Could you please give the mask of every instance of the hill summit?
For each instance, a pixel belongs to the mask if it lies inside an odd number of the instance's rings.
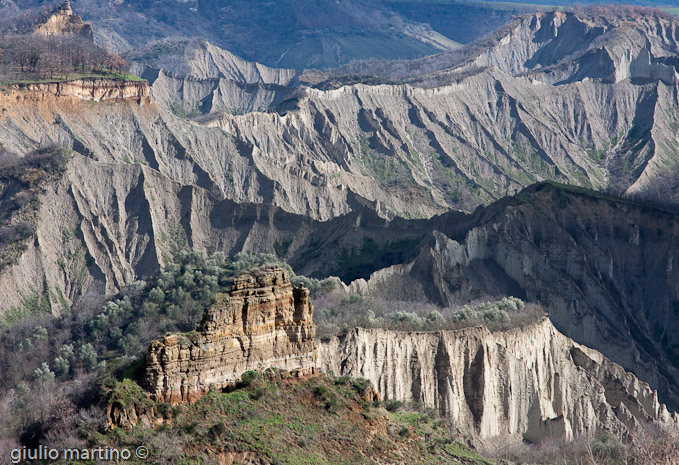
[[[80,16],[75,14],[71,7],[70,0],[66,0],[62,5],[58,7],[41,23],[36,26],[35,33],[46,36],[80,36],[88,39],[93,42],[94,40],[93,29],[91,25],[84,22]]]

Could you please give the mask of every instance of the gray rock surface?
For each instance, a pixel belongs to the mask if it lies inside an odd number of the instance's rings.
[[[385,400],[416,401],[436,410],[462,434],[468,435],[480,443],[501,436],[538,443],[549,438],[570,440],[582,435],[594,436],[607,431],[621,436],[639,424],[652,422],[672,428],[679,424],[679,415],[669,413],[664,405],[658,402],[656,393],[649,386],[593,350],[577,344],[557,331],[549,319],[525,327],[493,333],[483,326],[451,331],[410,333],[376,329],[353,329],[343,336],[319,343],[319,367],[321,371],[337,376],[341,375],[368,378]]]

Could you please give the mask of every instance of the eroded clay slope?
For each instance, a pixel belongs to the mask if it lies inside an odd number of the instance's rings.
[[[679,423],[679,415],[669,413],[665,406],[658,402],[657,395],[649,386],[596,352],[574,342],[557,331],[548,319],[529,326],[501,332],[491,332],[484,327],[424,333],[412,333],[375,329],[353,329],[343,336],[319,342],[319,368],[326,373],[368,378],[385,399],[420,402],[425,406],[435,409],[462,433],[483,440],[506,435],[538,443],[547,438],[571,439],[581,435],[594,435],[606,431],[622,434],[636,426],[650,421],[673,427]]]
[[[431,241],[420,248],[418,258],[377,272],[368,282],[356,282],[354,289],[368,294],[422,301],[433,301],[445,306],[489,296],[512,295],[544,305],[557,328],[570,338],[599,351],[635,374],[660,392],[663,402],[676,408],[679,404],[679,283],[678,261],[679,223],[673,212],[548,184],[540,184],[527,189],[514,198],[504,199],[463,219],[446,215],[430,220]]]
[[[242,202],[270,203],[292,212],[327,220],[369,204],[383,216],[428,217],[452,208],[467,210],[514,192],[534,182],[548,178],[601,189],[609,187],[633,193],[658,185],[679,158],[675,127],[679,122],[677,87],[658,74],[634,75],[639,58],[671,68],[675,22],[646,15],[634,28],[620,18],[613,28],[600,18],[554,13],[530,16],[515,24],[507,46],[501,37],[483,56],[512,56],[512,66],[493,61],[453,68],[455,78],[428,89],[404,85],[354,85],[326,91],[304,88],[293,93],[290,73],[245,64],[205,43],[196,48],[195,71],[198,77],[176,78],[160,71],[154,74],[152,92],[163,104],[95,106],[75,104],[67,98],[52,98],[39,93],[2,95],[1,141],[8,150],[19,151],[57,142],[99,161],[122,163],[146,163],[178,183],[203,186],[220,197]],[[566,24],[585,24],[589,29],[606,28],[617,31],[601,37],[586,33],[588,51],[601,40],[604,48],[611,51],[619,34],[637,48],[627,68],[600,64],[601,77],[582,76],[558,85],[529,71],[539,67],[526,64],[580,31]],[[176,116],[168,109],[174,103],[180,104],[179,113],[225,107],[226,113],[201,125]],[[540,69],[567,63],[581,70],[580,56],[574,52],[541,62]],[[238,112],[275,107],[277,112]],[[610,72],[620,78],[606,79]]]

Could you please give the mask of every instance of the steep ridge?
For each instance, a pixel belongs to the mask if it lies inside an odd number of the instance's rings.
[[[606,15],[593,16],[580,12],[553,12],[528,15],[485,40],[464,50],[470,56],[457,66],[405,81],[434,88],[421,89],[405,86],[372,86],[352,85],[329,91],[307,90],[294,107],[279,110],[285,117],[278,119],[256,114],[241,118],[225,117],[212,123],[245,139],[265,155],[273,152],[293,155],[304,152],[320,154],[323,159],[334,160],[345,170],[375,179],[388,190],[394,185],[406,192],[428,197],[428,206],[418,214],[431,215],[432,210],[461,206],[470,210],[479,203],[498,198],[532,182],[551,179],[598,188],[609,186],[632,194],[647,188],[678,162],[677,119],[676,63],[678,26],[676,19],[647,11],[608,10]],[[436,67],[436,56],[413,62],[409,69]],[[386,204],[381,211],[387,215],[403,213],[395,205]],[[305,131],[310,125],[312,121],[315,131]]]
[[[679,222],[675,213],[546,184],[539,184],[527,189],[513,199],[506,199],[463,219],[438,217],[429,223],[433,233],[431,242],[420,249],[417,259],[376,272],[368,282],[358,282],[352,285],[354,289],[365,293],[416,300],[429,300],[445,305],[495,295],[512,295],[543,304],[557,329],[578,342],[593,348],[634,373],[660,392],[661,400],[675,409],[679,406],[679,320],[679,289],[676,263]]]
[[[361,248],[364,236],[353,232],[366,230],[386,241],[394,241],[385,260],[368,255],[360,261],[365,266],[387,265],[415,258],[414,253],[398,250],[404,243],[415,244],[428,232],[424,222],[416,227],[403,220],[389,222],[369,210],[359,211],[324,223],[271,206],[236,202],[213,195],[214,190],[178,183],[141,163],[122,164],[98,162],[74,153],[61,179],[51,182],[40,197],[35,232],[20,259],[0,274],[0,289],[3,294],[2,311],[21,304],[25,297],[52,291],[63,295],[68,303],[75,302],[88,295],[111,295],[133,281],[155,275],[174,248],[186,246],[201,250],[221,250],[231,255],[240,252],[275,252],[277,242],[289,243],[284,256],[300,273],[322,273],[339,268],[343,248]],[[386,231],[387,224],[399,225],[394,232]]]
[[[411,333],[374,329],[353,329],[343,336],[319,343],[319,366],[322,371],[336,375],[364,377],[370,380],[385,399],[420,402],[430,408],[434,408],[460,432],[483,442],[499,436],[507,436],[536,443],[548,438],[572,439],[582,435],[594,436],[606,431],[621,435],[649,421],[675,428],[679,422],[679,413],[670,414],[650,387],[597,352],[575,343],[558,332],[549,320],[545,320],[527,327],[493,333],[484,327],[424,333]]]
[[[679,26],[673,16],[656,11],[650,12],[640,9],[622,7],[594,14],[575,14],[558,11],[526,16],[499,31],[493,38],[495,42],[476,54],[470,61],[474,66],[494,66],[512,75],[529,75],[556,85],[589,79],[612,83],[629,79],[641,81],[648,80],[661,81],[669,85],[676,83],[676,64],[671,57],[676,57]]]
[[[189,40],[166,43],[154,44],[136,53],[133,58],[145,64],[135,66],[135,72],[150,81],[154,98],[158,103],[176,111],[178,105],[194,114],[208,114],[221,111],[232,113],[241,113],[264,110],[278,105],[293,95],[297,71],[289,69],[272,68],[256,63],[250,63],[205,41]],[[173,54],[153,58],[167,48],[173,50]]]
[[[218,78],[197,78],[190,76],[175,76],[162,69],[158,70],[148,69],[141,73],[142,77],[149,80],[153,85],[152,94],[156,102],[176,112],[185,111],[188,116],[199,116],[221,112],[237,114],[268,110],[281,104],[292,97],[296,92],[295,88],[275,84],[259,83],[244,83],[230,79]]]
[[[69,100],[57,100],[39,112],[30,105],[18,107],[11,96],[3,97],[2,142],[9,150],[21,152],[47,143],[63,144],[102,162],[145,162],[173,180],[188,185],[197,183],[219,196],[241,202],[271,203],[288,211],[326,220],[369,204],[385,217],[429,217],[452,208],[467,210],[512,193],[533,182],[550,179],[602,189],[608,186],[631,193],[641,191],[662,180],[679,158],[674,128],[679,122],[677,88],[660,80],[640,81],[625,79],[613,84],[596,78],[555,86],[531,76],[515,76],[494,66],[473,72],[458,68],[467,75],[454,82],[428,90],[407,85],[349,86],[334,90],[298,89],[299,96],[292,99],[289,87],[276,87],[291,77],[279,71],[228,61],[232,58],[206,44],[198,45],[195,69],[207,76],[219,72],[240,80],[228,82],[169,77],[158,70],[151,92],[165,105],[186,102],[188,112],[196,105],[206,111],[222,107],[235,113],[275,105],[278,112],[255,112],[243,115],[224,114],[203,124],[188,123],[167,110],[150,104],[145,110],[119,105],[112,113],[108,108],[82,107],[75,110]],[[558,23],[585,21],[570,12],[561,19],[553,13],[530,16],[519,23],[523,42]],[[666,19],[647,18],[647,27],[637,34],[651,36],[652,26],[665,27]],[[537,32],[530,29],[530,17],[542,24]],[[117,131],[107,131],[109,123],[116,124]]]
[[[183,185],[142,164],[104,163],[76,155],[70,162],[62,180],[51,185],[42,197],[35,234],[17,263],[6,268],[0,277],[4,310],[19,305],[26,296],[59,289],[70,303],[90,294],[111,294],[135,280],[155,274],[174,244],[183,242],[194,248],[222,250],[230,254],[242,251],[275,252],[277,241],[290,243],[283,256],[298,272],[318,276],[339,275],[346,281],[374,276],[368,283],[354,283],[354,290],[394,298],[428,301],[446,305],[462,300],[508,294],[544,304],[556,326],[568,336],[598,350],[659,390],[663,403],[677,406],[677,321],[675,315],[679,296],[675,244],[679,228],[674,214],[623,202],[603,199],[542,184],[513,199],[503,200],[470,216],[452,212],[426,220],[384,220],[367,209],[322,223],[269,206],[238,204],[213,194],[214,189]],[[187,168],[188,182],[197,175]]]
[[[0,276],[4,310],[22,302],[23,296],[58,288],[70,303],[90,294],[113,293],[125,284],[155,273],[177,235],[193,247],[228,251],[273,251],[276,240],[292,240],[285,256],[298,271],[319,276],[342,273],[344,279],[366,278],[380,268],[379,279],[361,285],[366,292],[400,294],[408,278],[409,299],[425,299],[446,305],[458,299],[510,294],[546,304],[558,329],[579,342],[594,347],[657,388],[664,402],[677,406],[676,320],[671,319],[678,297],[674,248],[676,218],[660,211],[578,195],[559,189],[528,190],[528,198],[502,201],[471,216],[448,214],[421,221],[385,220],[362,208],[367,206],[384,216],[431,216],[452,206],[472,208],[541,178],[555,178],[602,187],[616,179],[632,189],[654,183],[676,163],[674,123],[678,88],[661,81],[641,83],[626,79],[613,84],[594,79],[558,85],[533,85],[534,76],[511,76],[494,66],[434,89],[399,86],[348,86],[335,90],[305,89],[303,97],[276,112],[221,116],[205,126],[176,117],[150,100],[116,99],[95,103],[42,90],[10,90],[0,96],[0,139],[5,149],[19,153],[54,143],[75,149],[63,179],[43,195],[36,235],[20,259]],[[636,343],[622,345],[628,334]],[[579,15],[566,14],[564,24]],[[539,17],[556,21],[555,13]],[[647,26],[666,24],[662,18]]]
[[[439,211],[425,206],[430,202],[423,192],[403,200],[396,189],[387,190],[377,181],[359,173],[343,172],[333,160],[322,160],[315,153],[297,152],[291,155],[264,153],[239,136],[239,131],[228,133],[218,127],[207,127],[181,119],[152,103],[115,100],[101,105],[91,105],[70,97],[59,97],[48,91],[10,91],[0,96],[0,104],[5,110],[0,117],[0,126],[4,129],[0,139],[6,149],[18,153],[34,148],[54,144],[62,145],[99,162],[123,165],[135,163],[147,165],[171,179],[184,185],[196,185],[209,190],[216,196],[236,201],[272,204],[289,211],[324,220],[346,213],[363,205],[395,205],[399,211],[414,213],[420,205],[424,211]],[[256,113],[273,121],[281,118],[275,114]]]
[[[178,69],[168,69],[174,73],[187,75],[202,79],[215,78],[223,78],[238,82],[252,84],[257,83],[287,86],[297,76],[298,72],[291,69],[273,68],[257,63],[249,62],[206,41],[190,42],[184,51],[185,61]],[[160,67],[167,70],[165,66]]]

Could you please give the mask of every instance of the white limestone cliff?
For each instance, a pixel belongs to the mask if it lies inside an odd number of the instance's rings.
[[[318,343],[320,371],[337,376],[345,375],[370,379],[384,399],[421,402],[425,406],[435,409],[462,433],[481,441],[500,436],[510,436],[518,440],[539,442],[547,438],[572,439],[582,435],[595,435],[607,430],[621,436],[637,424],[648,422],[674,427],[679,423],[679,415],[670,413],[650,387],[596,351],[578,344],[558,332],[547,318],[523,328],[493,332],[484,327],[475,327],[452,331],[424,332],[402,332],[378,329],[353,329],[343,336]]]

